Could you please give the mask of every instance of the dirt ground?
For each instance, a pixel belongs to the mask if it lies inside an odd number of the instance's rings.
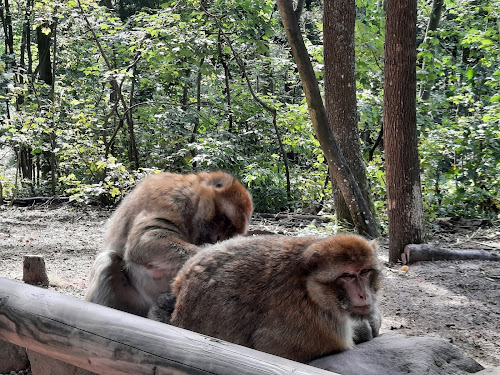
[[[387,238],[381,238],[380,256],[384,263],[384,280],[381,303],[384,314],[382,332],[394,330],[408,335],[441,337],[454,344],[485,367],[500,366],[500,262],[484,261],[445,261],[423,262],[410,265],[408,272],[402,271],[400,266],[388,266]],[[69,206],[38,206],[34,208],[12,208],[0,207],[0,277],[22,280],[23,255],[36,254],[44,256],[52,289],[64,294],[82,298],[86,288],[91,267],[96,253],[101,249],[105,224],[111,212],[105,210],[73,208]],[[461,249],[481,249],[500,253],[500,229],[499,225],[477,226],[477,222],[461,221],[454,223],[446,222],[444,227],[435,225],[430,232],[430,243],[444,248]],[[297,235],[317,233],[309,223],[283,220],[279,221],[257,218],[250,228]]]

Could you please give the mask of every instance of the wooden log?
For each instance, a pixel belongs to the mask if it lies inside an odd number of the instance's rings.
[[[280,214],[260,213],[253,213],[256,218],[262,217],[260,218],[267,218],[276,220],[287,219],[294,219],[306,221],[318,220],[319,221],[332,221],[334,220],[330,217],[323,216],[317,215],[295,214]]]
[[[115,375],[131,374],[135,375],[148,374],[219,374],[223,375],[238,374],[298,374],[325,375],[334,373],[203,335],[60,294],[46,289],[39,288],[0,277],[0,339],[13,343],[77,366],[100,374]]]
[[[23,280],[25,283],[47,287],[49,286],[49,280],[46,271],[45,262],[43,256],[35,255],[25,255],[23,262]]]
[[[402,264],[407,264],[422,261],[449,260],[481,260],[500,261],[500,254],[490,252],[483,250],[463,249],[465,250],[453,250],[440,248],[427,244],[410,244],[405,246],[404,251],[401,255]]]

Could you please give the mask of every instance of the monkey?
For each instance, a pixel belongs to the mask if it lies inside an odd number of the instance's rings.
[[[171,281],[186,260],[198,252],[200,245],[221,241],[237,235],[244,235],[248,228],[253,209],[252,199],[250,194],[237,179],[228,173],[218,171],[193,174],[177,174],[165,172],[148,176],[142,181],[125,197],[109,220],[103,251],[98,254],[91,270],[89,285],[85,296],[85,300],[145,317],[159,294],[170,290]]]
[[[357,343],[369,340],[378,335],[381,321],[377,297],[381,284],[381,266],[376,254],[378,247],[376,240],[369,242],[360,236],[344,234],[324,238],[275,236],[240,237],[205,247],[186,262],[173,281],[171,292],[160,295],[147,316],[152,319],[300,362],[306,362],[324,355],[345,350]]]

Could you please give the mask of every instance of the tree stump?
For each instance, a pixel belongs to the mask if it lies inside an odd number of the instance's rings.
[[[43,256],[35,255],[25,255],[23,263],[23,282],[33,285],[37,285],[47,287],[49,286],[49,282],[48,277],[46,272],[45,263]]]

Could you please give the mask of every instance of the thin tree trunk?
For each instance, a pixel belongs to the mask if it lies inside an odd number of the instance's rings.
[[[26,21],[28,24],[28,31],[26,41],[26,51],[28,60],[27,71],[28,76],[31,82],[33,79],[33,56],[31,46],[31,31],[30,33],[31,27],[31,12],[33,8],[33,1],[35,0],[28,0],[27,5],[26,16],[27,20]]]
[[[38,48],[39,60],[38,70],[40,79],[50,86],[52,83],[52,66],[50,56],[50,44],[51,32],[47,33],[49,34],[44,33],[52,28],[47,21],[44,22],[36,28],[37,36],[37,44]]]
[[[110,83],[114,93],[116,94],[116,98],[113,98],[115,102],[113,109],[106,117],[109,118],[114,111],[117,111],[119,102],[123,105],[124,113],[120,118],[119,124],[116,128],[109,142],[104,142],[106,145],[106,149],[105,154],[107,155],[119,129],[123,124],[123,117],[127,121],[129,133],[129,139],[130,143],[129,148],[129,159],[133,164],[134,169],[140,168],[137,148],[134,134],[132,113],[123,96],[121,88],[123,83],[123,79],[119,85],[116,77],[112,76]],[[101,43],[87,17],[86,13],[79,0],[76,1],[88,29],[91,34],[108,69],[110,72],[114,69],[103,48]],[[135,69],[137,64],[141,57],[139,53],[135,57],[134,61],[127,67],[127,71],[130,69]],[[133,75],[133,79],[135,79],[135,72]],[[133,91],[131,95],[133,96]]]
[[[287,155],[284,146],[282,142],[281,133],[277,124],[277,113],[276,109],[272,107],[259,98],[256,94],[252,86],[249,78],[246,72],[245,65],[241,59],[239,55],[234,49],[228,37],[223,33],[221,33],[226,42],[234,56],[237,63],[241,71],[249,89],[251,95],[254,99],[260,106],[271,114],[273,118],[273,125],[280,150],[282,156],[285,169],[286,186],[287,194],[287,199],[289,203],[291,200],[290,175]],[[214,18],[220,30],[222,30],[222,28],[217,18],[216,19],[213,15],[209,15]],[[203,8],[205,12],[209,13]]]
[[[52,193],[55,197],[56,192],[56,188],[57,182],[56,177],[58,172],[57,169],[57,160],[55,150],[57,146],[55,128],[56,130],[56,123],[54,122],[51,131],[49,135],[51,147],[50,163],[51,171],[51,185]],[[53,34],[53,44],[52,67],[50,73],[51,80],[50,82],[51,86],[50,97],[53,107],[55,104],[55,87],[56,67],[57,45],[57,17],[54,23],[51,28],[52,30],[51,34]],[[50,52],[47,55],[49,66],[50,64]],[[57,11],[57,5],[54,9],[54,13],[58,12]],[[47,46],[50,47],[50,38]],[[53,121],[56,121],[56,117],[54,115]]]
[[[314,71],[298,25],[298,20],[291,0],[277,0],[277,2],[290,47],[300,75],[305,94],[312,123],[324,154],[333,173],[332,174],[341,190],[346,202],[349,202],[349,209],[358,232],[371,237],[378,237],[378,232],[376,224],[353,176],[340,150],[329,123],[323,103]]]
[[[429,32],[432,32],[436,31],[439,24],[442,11],[444,3],[444,0],[433,0],[431,12],[429,20],[424,39],[424,43],[428,42],[428,38]],[[427,82],[422,82],[420,93],[421,100],[428,100],[430,96],[430,90]],[[422,62],[421,70],[425,70],[425,61]]]
[[[25,51],[27,50],[27,43],[29,42],[29,38],[31,30],[30,23],[30,18],[29,5],[27,1],[24,17],[24,20],[22,28],[21,44],[20,49],[20,64],[19,62],[21,72],[18,76],[19,85],[22,87],[24,83],[24,75],[26,71]],[[17,108],[24,103],[24,96],[25,95],[21,94],[17,96],[16,100]]]
[[[203,65],[204,61],[204,56],[200,61],[197,75],[196,88],[196,100],[197,116],[196,116],[194,125],[190,140],[190,143],[194,143],[196,139],[196,134],[197,134],[200,122],[201,100],[201,86],[202,76],[201,69]],[[196,156],[195,150],[193,148],[192,153],[192,157]]]
[[[133,164],[133,169],[136,170],[140,167],[136,141],[132,114],[133,108],[133,99],[135,86],[136,72],[136,65],[134,65],[133,70],[131,81],[131,89],[130,93],[129,110],[125,113],[128,126],[129,136],[129,159]]]
[[[12,56],[14,55],[13,38],[12,17],[11,15],[9,1],[5,0],[4,4],[5,13],[5,17],[3,13],[1,13],[2,19],[2,24],[4,29],[5,41],[5,50],[8,54]]]
[[[405,246],[410,243],[422,243],[424,235],[424,224],[423,205],[420,181],[419,166],[419,156],[417,146],[416,107],[416,22],[417,0],[400,1],[396,0],[387,0],[385,56],[384,111],[384,134],[388,215],[389,227],[389,261],[395,263],[399,260]]]
[[[231,106],[231,95],[230,86],[229,67],[225,59],[224,55],[222,51],[222,41],[221,30],[219,30],[217,47],[219,56],[219,60],[223,67],[225,75],[225,90],[228,114],[228,132],[232,134],[233,128],[233,118]]]
[[[201,114],[200,115],[201,109],[201,94],[202,68],[204,61],[204,57],[202,57],[200,61],[197,75],[196,86],[196,116],[194,121],[194,125],[189,142],[192,144],[195,142],[199,127]],[[196,157],[196,151],[195,147],[191,147],[191,151],[190,152],[193,159]],[[195,169],[197,166],[196,161],[193,161],[192,165]]]
[[[355,49],[354,34],[356,9],[355,0],[325,0],[324,7],[324,60],[325,106],[329,121],[342,153],[346,160],[353,175],[374,218],[376,219],[375,210],[370,194],[370,190],[366,174],[365,162],[362,156],[358,126],[357,112],[355,68]],[[337,184],[332,177],[334,203],[337,219],[353,223],[349,209]]]
[[[10,10],[9,1],[5,0],[5,4],[0,0],[0,18],[1,20],[5,38],[4,43],[5,47],[6,61],[6,67],[8,70],[12,67],[15,67],[15,60],[8,56],[14,56],[13,36],[12,19]],[[7,118],[11,118],[10,113],[10,108],[9,103],[7,100],[5,103]],[[8,92],[7,87],[5,92]],[[4,11],[5,9],[5,15]]]

